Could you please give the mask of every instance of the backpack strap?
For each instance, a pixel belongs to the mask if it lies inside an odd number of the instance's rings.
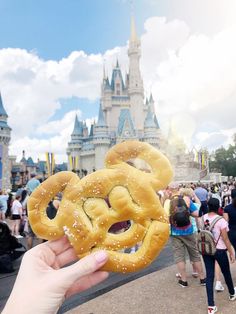
[[[212,222],[210,225],[209,229],[210,233],[213,229],[216,223],[221,219],[223,219],[223,217],[219,216],[217,216]],[[216,242],[215,240],[216,247],[218,243],[221,236],[221,232],[220,230],[220,234],[217,240]]]
[[[212,222],[209,227],[209,230],[211,233],[216,223],[221,219],[223,219],[223,217],[219,216],[217,216]]]

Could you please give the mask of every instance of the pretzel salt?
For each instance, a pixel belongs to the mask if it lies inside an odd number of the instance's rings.
[[[173,175],[171,166],[168,160],[164,155],[147,143],[135,141],[126,141],[113,146],[107,154],[105,161],[106,168],[89,174],[80,180],[75,173],[66,171],[55,174],[42,183],[31,195],[28,202],[28,210],[29,218],[33,231],[40,237],[50,240],[55,240],[66,234],[79,258],[98,249],[104,249],[108,252],[109,258],[103,269],[108,271],[127,272],[137,271],[151,263],[163,248],[169,237],[169,225],[157,195],[157,191],[166,187],[171,180]],[[56,217],[51,220],[47,217],[46,210],[47,204],[59,191],[64,193]],[[129,165],[126,161],[135,158],[143,159],[152,168],[150,173],[143,172]],[[131,220],[131,227],[123,233],[117,234],[107,232],[114,223]],[[141,247],[133,254],[121,253],[121,249],[129,248],[142,241]]]

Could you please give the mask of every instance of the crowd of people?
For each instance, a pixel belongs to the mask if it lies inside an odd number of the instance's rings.
[[[179,285],[185,289],[188,285],[186,267],[187,256],[188,256],[193,268],[192,276],[199,279],[200,285],[206,286],[206,290],[208,305],[208,314],[216,313],[218,309],[214,301],[214,279],[216,279],[215,284],[215,290],[218,292],[225,291],[221,281],[222,274],[228,290],[230,302],[236,300],[236,292],[231,275],[230,264],[235,262],[236,242],[236,185],[234,181],[231,183],[206,185],[200,183],[196,184],[179,184],[173,183],[164,191],[159,192],[160,198],[170,222],[170,234],[174,258],[178,271],[176,275]],[[215,248],[214,253],[209,250],[210,245]],[[205,239],[209,234],[212,238]],[[203,274],[204,267],[206,275]],[[209,233],[206,236],[205,230]]]
[[[199,286],[206,286],[206,290],[208,306],[208,314],[212,314],[217,312],[217,308],[214,301],[214,290],[218,292],[224,291],[225,287],[222,281],[223,276],[229,295],[229,300],[232,301],[236,300],[236,292],[231,275],[230,264],[235,261],[236,243],[236,182],[213,184],[204,184],[200,183],[195,184],[193,183],[185,184],[173,183],[168,186],[166,190],[157,192],[168,218],[170,227],[170,235],[175,263],[178,271],[176,274],[178,284],[184,288],[188,287],[188,275],[186,271],[186,264],[189,258],[192,269],[192,276],[199,280]],[[27,240],[27,250],[31,249],[33,245],[34,234],[27,219],[27,199],[32,192],[40,183],[36,176],[32,175],[25,188],[19,188],[14,194],[10,191],[0,191],[0,235],[4,231],[2,226],[8,226],[8,234],[18,240],[24,236]],[[210,230],[214,239],[215,249],[214,254],[203,254],[199,248],[199,231],[202,229]],[[59,204],[59,200],[52,200],[47,209],[47,214],[50,219],[54,219]],[[126,231],[130,225],[130,221],[118,223],[112,226],[110,232],[118,233]],[[90,262],[95,265],[91,268],[90,272],[94,275],[95,268],[98,267],[99,263],[93,255]],[[37,250],[44,248],[51,249],[50,244],[42,243],[38,249],[35,247],[32,254],[37,254]],[[11,241],[15,244],[7,250],[14,252],[14,258],[20,257],[13,251],[17,248],[16,241]],[[124,253],[134,253],[139,247],[140,243]],[[101,275],[95,280],[100,281],[108,275],[101,271]],[[107,257],[103,251],[103,259],[100,263],[103,264]],[[1,271],[1,256],[4,252],[0,251],[0,273]],[[59,251],[61,251],[61,242],[59,241],[57,245],[60,247]]]

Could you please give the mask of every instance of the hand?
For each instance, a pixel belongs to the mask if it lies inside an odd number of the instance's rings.
[[[229,254],[230,256],[230,262],[233,263],[235,262],[235,253],[233,252]]]
[[[58,240],[46,242],[35,247],[27,252],[24,256],[22,262],[13,290],[3,311],[2,314],[10,314],[14,313],[23,314],[30,314],[34,313],[41,314],[55,314],[64,300],[64,299],[74,294],[85,290],[100,282],[108,277],[108,273],[103,271],[96,271],[107,262],[108,257],[105,251],[99,251],[85,257],[72,265],[62,268],[61,267],[78,259],[67,238],[64,237]]]

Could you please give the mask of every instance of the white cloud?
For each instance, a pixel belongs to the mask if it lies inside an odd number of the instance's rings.
[[[190,144],[189,135],[193,137],[196,134],[201,131],[209,131],[207,126],[213,122],[221,135],[221,145],[228,143],[233,131],[227,135],[222,131],[233,127],[235,123],[234,115],[236,99],[236,73],[234,70],[236,67],[236,44],[234,40],[236,33],[236,25],[232,25],[211,36],[203,34],[191,34],[187,26],[181,21],[172,21],[168,22],[162,18],[151,18],[145,24],[146,33],[142,36],[143,50],[142,68],[144,69],[144,79],[146,86],[151,85],[154,97],[158,101],[156,108],[161,124],[167,128],[167,121],[178,119],[178,124],[188,126],[189,130],[186,134],[186,128],[180,127],[178,129],[179,134],[185,138],[187,144]],[[157,52],[162,50],[162,54]]]

